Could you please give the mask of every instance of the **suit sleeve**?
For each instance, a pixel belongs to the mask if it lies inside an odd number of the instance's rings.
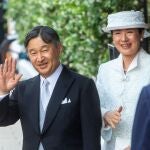
[[[97,77],[96,84],[99,96],[101,101],[100,100],[101,104],[102,118],[102,126],[101,135],[105,141],[110,141],[112,137],[112,128],[110,126],[106,127],[105,128],[104,118],[103,118],[105,113],[111,110],[107,108],[107,104],[109,97],[108,93],[106,93],[105,88],[104,89],[106,83],[104,78],[105,76],[105,68],[102,63],[99,68],[98,74]]]
[[[134,120],[132,133],[132,137],[131,150],[150,150],[150,91],[150,87],[148,87],[143,88],[141,93],[139,99],[137,106]]]
[[[94,82],[91,78],[85,85],[84,83],[84,88],[81,95],[81,105],[80,103],[81,121],[82,128],[83,144],[84,150],[100,150],[100,136],[101,136],[100,132],[102,124],[101,118],[100,103],[98,93]]]
[[[17,92],[16,94],[16,90],[15,89],[11,95],[8,95],[1,100],[0,103],[0,126],[7,126],[13,124],[19,119],[18,106],[17,100],[15,99]]]

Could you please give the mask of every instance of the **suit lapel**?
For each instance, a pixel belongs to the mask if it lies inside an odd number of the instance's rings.
[[[27,98],[26,98],[28,102],[28,109],[29,107],[28,111],[30,116],[30,119],[33,125],[33,129],[34,127],[37,133],[41,132],[40,131],[39,124],[39,102],[40,96],[39,98],[40,94],[40,77],[39,76],[35,77],[29,84],[31,84],[27,86],[29,87],[28,91],[29,89],[28,93],[30,94],[27,94]]]
[[[57,113],[59,106],[60,108],[61,103],[65,96],[69,88],[74,80],[74,79],[71,74],[69,70],[64,66],[63,65],[63,69],[61,74],[59,78],[58,79],[52,94],[50,101],[48,105],[46,114],[43,128],[42,133],[44,133],[50,125],[55,117]]]

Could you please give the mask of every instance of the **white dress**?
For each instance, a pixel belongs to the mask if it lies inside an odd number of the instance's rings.
[[[100,98],[102,112],[102,116],[106,111],[114,110],[118,108],[123,105],[123,109],[121,113],[121,120],[120,122],[115,129],[109,128],[111,127],[106,128],[102,127],[102,136],[104,140],[104,144],[103,149],[106,150],[123,150],[126,146],[130,145],[130,141],[131,137],[133,120],[134,118],[135,110],[139,95],[143,86],[147,85],[150,81],[150,55],[146,53],[142,48],[135,57],[130,65],[128,70],[125,75],[123,68],[122,61],[122,55],[121,55],[116,59],[110,61],[101,65],[100,65],[96,83],[98,90]]]

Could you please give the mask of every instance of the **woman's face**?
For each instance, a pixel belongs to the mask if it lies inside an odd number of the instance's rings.
[[[140,34],[139,29],[124,29],[116,30],[112,31],[112,33],[113,43],[119,52],[122,53],[123,56],[135,56],[139,50],[140,48],[140,42],[142,38],[143,40],[143,32],[141,32]]]

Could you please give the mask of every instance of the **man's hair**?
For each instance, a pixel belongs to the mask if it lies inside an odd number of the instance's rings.
[[[60,43],[60,39],[58,34],[57,33],[54,29],[47,26],[37,26],[33,28],[32,27],[31,31],[28,32],[25,38],[24,42],[24,46],[27,47],[30,40],[37,37],[41,37],[41,38],[44,42],[48,44],[51,43],[52,43],[57,46],[58,43]]]

